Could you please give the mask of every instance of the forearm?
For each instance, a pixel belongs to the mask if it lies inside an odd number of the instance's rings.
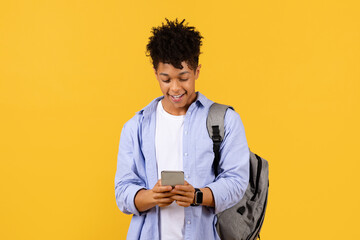
[[[213,194],[210,188],[203,188],[199,189],[203,192],[203,201],[202,205],[211,207],[215,207],[215,203],[214,199]]]
[[[154,200],[152,196],[151,190],[142,189],[138,191],[139,192],[135,195],[134,204],[135,202],[135,206],[139,212],[143,212],[148,210],[153,207],[156,206],[156,202]]]

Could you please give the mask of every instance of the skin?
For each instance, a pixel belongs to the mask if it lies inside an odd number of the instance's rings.
[[[201,65],[200,65],[194,70],[190,68],[184,60],[181,64],[184,68],[180,69],[174,67],[171,64],[159,62],[157,70],[154,69],[156,77],[159,83],[160,88],[164,96],[163,103],[164,110],[173,115],[185,115],[187,110],[191,104],[195,101],[197,96],[195,90],[195,80],[197,80],[199,76]],[[177,96],[182,95],[179,101],[174,100],[173,96]]]
[[[179,69],[170,64],[160,62],[157,69],[154,69],[156,77],[158,81],[164,97],[163,102],[162,100],[164,110],[173,115],[185,115],[187,110],[192,103],[196,100],[195,81],[199,76],[201,65],[200,65],[194,70],[190,68],[184,60],[182,63],[183,68]],[[177,185],[173,190],[171,186],[161,186],[161,180],[159,180],[152,189],[143,189],[139,190],[135,197],[135,205],[139,212],[145,211],[157,205],[160,207],[165,207],[169,205],[174,201],[180,206],[185,207],[189,207],[194,201],[194,194],[195,190],[193,186],[186,181],[185,181],[184,185]],[[202,205],[213,207],[215,206],[213,195],[209,188],[199,188],[203,193],[203,201]],[[173,96],[178,96],[181,95],[180,99]]]

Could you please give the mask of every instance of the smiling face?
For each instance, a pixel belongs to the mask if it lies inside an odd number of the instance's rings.
[[[155,70],[155,74],[160,86],[162,92],[164,96],[162,103],[165,110],[169,113],[173,115],[185,115],[188,108],[196,99],[195,84],[195,80],[198,78],[201,66],[200,64],[195,71],[189,68],[186,62],[184,61],[181,63],[184,68],[180,69],[174,67],[171,64],[159,62],[157,70]]]

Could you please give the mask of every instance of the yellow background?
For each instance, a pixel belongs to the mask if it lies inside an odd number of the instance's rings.
[[[123,124],[150,101],[161,94],[149,60],[145,55],[145,48],[152,26],[160,25],[165,17],[185,19],[205,36],[200,60],[202,68],[196,87],[210,99],[234,106],[242,118],[250,148],[270,162],[270,188],[268,208],[261,235],[262,239],[360,239],[359,224],[360,207],[359,168],[360,39],[360,1],[288,1],[282,0],[262,1],[24,1],[0,1],[0,170],[0,239],[125,239],[131,217],[121,213],[116,205],[114,193],[114,180],[119,139]]]

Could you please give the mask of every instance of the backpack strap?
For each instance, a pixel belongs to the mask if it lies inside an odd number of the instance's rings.
[[[230,106],[216,103],[213,103],[210,108],[209,111],[207,118],[207,128],[209,135],[213,142],[213,149],[215,157],[214,156],[213,169],[216,177],[218,174],[218,168],[220,160],[220,147],[222,142],[224,138],[224,120],[225,114],[228,108],[234,109]]]

